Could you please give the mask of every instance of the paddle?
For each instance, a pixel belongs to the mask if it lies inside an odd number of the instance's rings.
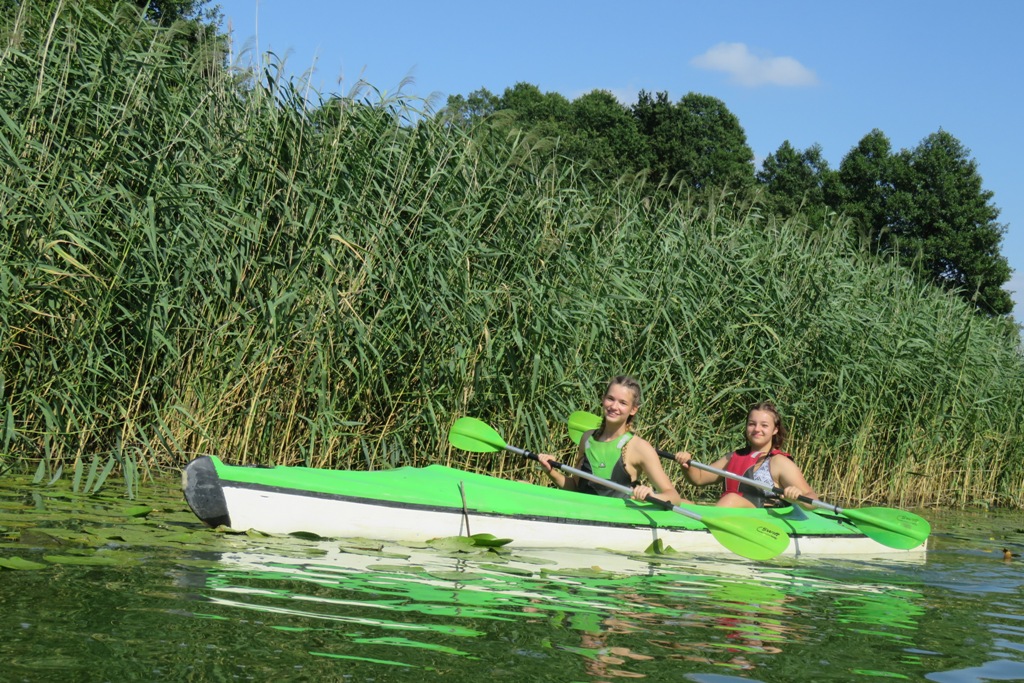
[[[882,507],[873,507],[857,509],[840,508],[820,500],[800,496],[799,501],[825,509],[849,519],[860,532],[883,545],[898,549],[913,549],[924,543],[930,533],[930,524],[923,518],[910,512]],[[571,438],[578,444],[585,431],[598,428],[601,423],[601,417],[585,411],[576,411],[568,418],[567,425]],[[783,489],[691,460],[689,464],[694,467],[781,495]],[[674,455],[661,449],[656,449],[660,456],[674,461]]]
[[[783,552],[789,546],[789,537],[779,526],[767,521],[754,522],[740,517],[707,518],[648,494],[645,501],[691,518],[704,524],[715,538],[725,547],[738,555],[755,560],[764,560],[772,558]],[[508,445],[496,431],[484,422],[472,417],[461,417],[453,424],[449,433],[449,443],[454,447],[471,452],[484,453],[506,450],[537,461],[537,455],[527,450]],[[570,474],[628,495],[632,493],[631,488],[590,474],[553,460],[552,466],[566,474]]]

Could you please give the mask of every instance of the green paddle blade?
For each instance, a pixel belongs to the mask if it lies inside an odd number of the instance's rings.
[[[567,421],[567,425],[570,437],[576,444],[580,443],[583,433],[600,427],[601,423],[601,417],[585,411],[576,411],[570,415]]]
[[[714,537],[726,548],[738,555],[755,560],[766,560],[776,557],[788,548],[790,541],[788,534],[779,526],[769,521],[735,517],[726,517],[715,519],[704,517],[700,520],[706,525]]]
[[[880,507],[852,509],[842,508],[841,514],[851,520],[860,531],[873,540],[889,547],[897,549],[913,549],[925,542],[931,531],[930,523],[918,515],[902,510]]]
[[[449,442],[453,447],[470,452],[481,453],[497,452],[505,449],[507,445],[500,435],[490,426],[478,419],[470,417],[461,417],[455,421],[449,432],[448,438]]]

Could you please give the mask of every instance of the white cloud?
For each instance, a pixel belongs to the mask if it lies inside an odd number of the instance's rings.
[[[818,84],[818,79],[814,72],[790,57],[757,56],[751,53],[744,43],[721,43],[710,48],[707,52],[692,59],[691,64],[699,68],[725,72],[731,75],[733,82],[743,86],[777,85],[789,87],[810,86]]]

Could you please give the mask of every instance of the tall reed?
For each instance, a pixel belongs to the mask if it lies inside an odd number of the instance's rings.
[[[469,413],[493,423],[511,443],[572,457],[563,421],[572,410],[595,407],[607,378],[626,371],[642,380],[647,399],[639,418],[645,435],[667,447],[688,447],[708,460],[737,445],[746,404],[770,397],[792,421],[792,449],[816,486],[835,499],[954,506],[974,503],[1022,506],[1021,427],[1024,371],[1016,329],[1009,320],[977,318],[955,298],[915,283],[907,271],[861,254],[839,216],[816,226],[764,216],[756,201],[725,194],[700,204],[666,191],[653,196],[629,177],[599,190],[550,146],[515,137],[497,139],[444,126],[416,99],[364,90],[323,99],[286,75],[280,62],[220,68],[216,44],[196,46],[172,29],[153,28],[124,6],[111,18],[70,0],[52,16],[23,2],[0,42],[0,293],[0,458],[46,477],[72,471],[93,492],[110,471],[128,473],[127,494],[142,479],[180,467],[197,453],[215,453],[232,462],[364,468],[437,463],[531,479],[536,471],[515,459],[451,451],[444,438],[453,419]]]

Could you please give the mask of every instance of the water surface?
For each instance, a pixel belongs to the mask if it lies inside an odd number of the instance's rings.
[[[927,560],[790,560],[756,563],[733,557],[623,555],[606,551],[557,553],[524,549],[442,548],[224,532],[203,528],[191,514],[171,481],[147,488],[134,503],[111,496],[88,497],[7,477],[0,484],[0,563],[11,569],[0,569],[0,659],[6,681],[238,680],[451,681],[606,681],[635,678],[656,681],[930,680],[945,683],[1024,680],[1024,603],[1021,558],[1003,560],[1002,547],[1019,553],[1024,545],[1024,521],[1019,514],[924,512],[935,528]]]

